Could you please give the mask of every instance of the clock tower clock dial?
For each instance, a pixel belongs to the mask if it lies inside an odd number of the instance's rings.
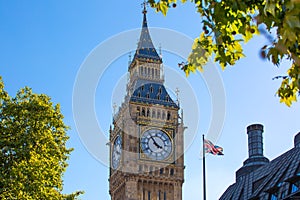
[[[151,129],[144,132],[140,140],[142,153],[146,155],[149,158],[154,160],[161,161],[167,159],[171,154],[173,146],[170,138],[164,131],[156,129]]]
[[[112,162],[112,167],[113,169],[117,169],[119,166],[121,158],[122,150],[122,139],[120,135],[117,135],[116,139],[114,140],[112,154],[112,160],[111,158]]]

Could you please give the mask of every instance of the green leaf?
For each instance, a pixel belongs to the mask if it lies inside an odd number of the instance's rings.
[[[269,13],[275,17],[275,13],[276,3],[272,0],[267,0],[267,2],[265,6],[264,11],[265,15],[269,15],[267,14]]]
[[[285,20],[285,21],[289,26],[291,28],[300,28],[300,23],[299,16],[295,16],[291,15],[293,16],[289,15],[286,15]]]
[[[279,66],[282,60],[286,59],[294,63],[300,68],[300,42],[300,20],[299,16],[300,10],[300,5],[298,0],[280,1],[275,0],[257,1],[240,1],[224,0],[220,1],[212,0],[207,1],[195,0],[193,2],[200,16],[202,24],[197,27],[203,27],[203,33],[201,33],[200,38],[196,38],[191,52],[188,58],[188,63],[182,68],[187,75],[197,70],[202,71],[204,66],[208,59],[214,58],[215,62],[219,63],[221,68],[224,69],[228,66],[233,66],[240,58],[244,57],[242,44],[247,42],[252,39],[254,35],[259,34],[258,25],[263,24],[265,28],[263,34],[270,43],[267,49],[264,49],[264,58],[266,52],[268,58],[274,65]],[[299,78],[296,78],[295,73],[288,73],[277,93],[281,102],[285,102],[289,106],[296,100],[299,93]],[[148,0],[153,3],[152,6],[165,15],[171,2],[176,0],[158,0],[156,4],[154,0]],[[187,0],[181,0],[184,4]]]

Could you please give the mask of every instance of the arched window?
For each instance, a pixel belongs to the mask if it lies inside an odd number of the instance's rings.
[[[155,118],[156,116],[155,110],[153,108],[152,113],[152,117]]]
[[[143,67],[142,65],[140,69],[142,69],[140,71],[140,75],[143,75]]]
[[[159,119],[161,114],[160,111],[157,111],[157,118]]]
[[[151,109],[147,108],[147,117],[151,116],[150,115],[150,110]]]
[[[171,119],[171,115],[169,111],[167,113],[167,120],[170,120]]]
[[[140,114],[140,107],[138,105],[137,110],[137,112],[136,110],[138,117]]]
[[[154,69],[152,67],[152,72],[151,75],[153,79],[154,77]]]
[[[164,173],[164,169],[162,167],[160,170],[160,174],[163,174]]]
[[[165,117],[165,111],[163,111],[162,114],[162,118],[164,121]]]
[[[142,108],[142,116],[145,116],[145,108]]]
[[[170,169],[170,175],[173,176],[174,174],[174,169],[172,169],[174,168]]]

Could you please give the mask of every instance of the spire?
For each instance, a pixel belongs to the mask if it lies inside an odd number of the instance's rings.
[[[162,63],[161,57],[158,54],[152,42],[148,28],[146,15],[147,13],[146,4],[148,3],[144,2],[143,5],[143,16],[142,29],[139,40],[138,45],[136,52],[134,56],[134,59],[138,58],[143,59],[151,59],[155,61],[160,61],[158,62]]]

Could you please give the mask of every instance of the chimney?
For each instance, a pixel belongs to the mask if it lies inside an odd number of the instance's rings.
[[[294,147],[297,148],[295,147],[300,147],[300,131],[294,138]]]
[[[237,180],[243,176],[255,170],[265,164],[269,163],[269,161],[265,156],[264,158],[263,149],[263,125],[259,124],[252,124],[247,127],[248,141],[248,150],[249,158],[244,161],[243,166],[236,173],[236,178]]]
[[[259,124],[254,124],[247,127],[248,141],[248,148],[249,158],[260,157],[262,156],[263,158],[263,135],[262,137],[263,129],[263,125]]]

